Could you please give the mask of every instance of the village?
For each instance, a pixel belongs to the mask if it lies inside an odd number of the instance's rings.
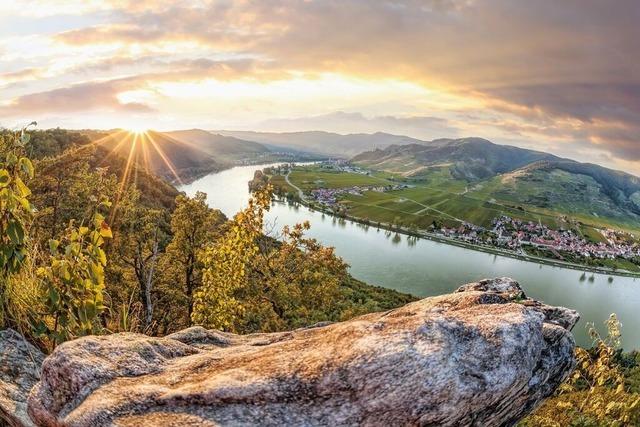
[[[564,229],[554,230],[539,222],[525,221],[503,215],[492,220],[493,227],[491,230],[469,223],[464,223],[456,228],[442,227],[436,232],[444,237],[454,238],[475,244],[482,244],[509,249],[522,253],[527,246],[534,248],[541,248],[549,250],[559,259],[563,259],[562,253],[569,253],[582,258],[614,259],[619,257],[629,259],[640,257],[640,245],[632,239],[621,238],[622,233],[614,230],[601,230],[606,242],[592,242],[579,236],[573,231]]]

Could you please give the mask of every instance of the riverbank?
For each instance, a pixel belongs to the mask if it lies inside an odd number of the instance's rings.
[[[320,209],[308,203],[305,197],[298,202],[294,202],[306,207],[311,210],[335,217],[336,218],[350,221],[371,227],[374,227],[416,238],[422,238],[441,243],[481,252],[507,257],[519,260],[580,271],[585,272],[616,276],[636,278],[640,278],[640,273],[637,273],[625,270],[615,270],[604,267],[591,266],[529,255],[516,252],[491,246],[479,245],[421,230],[411,230],[405,227],[397,226],[389,223],[381,222],[373,224],[369,221],[353,216],[347,214],[341,215],[337,215],[329,210]],[[300,191],[300,189],[291,183],[290,185]],[[280,202],[289,202],[281,199]]]

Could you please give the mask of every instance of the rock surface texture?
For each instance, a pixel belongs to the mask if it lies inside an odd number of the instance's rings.
[[[39,379],[39,370],[45,356],[15,331],[9,329],[0,331],[0,426],[30,426],[34,425],[27,414],[27,398],[31,389]]]
[[[31,391],[27,408],[35,424],[46,426],[140,426],[144,425],[177,426],[295,425],[306,426],[345,426],[349,425],[510,426],[534,408],[560,384],[574,367],[574,342],[569,330],[579,318],[576,312],[528,300],[516,282],[505,278],[467,284],[452,294],[425,299],[388,312],[370,314],[349,321],[280,333],[241,336],[194,327],[161,339],[142,335],[126,334],[83,338],[59,346],[43,363],[41,380]]]

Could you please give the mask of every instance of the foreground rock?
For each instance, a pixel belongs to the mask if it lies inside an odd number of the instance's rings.
[[[23,336],[12,330],[1,330],[0,335],[0,426],[7,424],[11,426],[29,426],[33,425],[27,414],[27,398],[31,389],[39,379],[39,369],[44,359],[44,355],[40,351],[24,340]]]
[[[578,319],[576,312],[526,300],[521,288],[511,279],[495,279],[467,285],[452,294],[422,300],[388,312],[366,315],[349,321],[290,332],[241,336],[192,328],[162,339],[133,334],[89,337],[61,345],[43,364],[41,381],[33,388],[29,401],[29,413],[37,424],[50,426],[145,425],[177,426],[190,425],[387,425],[488,426],[511,425],[534,408],[560,384],[574,367],[574,342],[569,330]]]

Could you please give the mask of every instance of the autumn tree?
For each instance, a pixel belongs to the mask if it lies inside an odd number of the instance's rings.
[[[250,262],[258,252],[257,239],[262,235],[264,222],[264,213],[269,210],[271,201],[271,187],[267,186],[253,195],[246,208],[235,215],[224,235],[214,244],[205,248],[200,257],[203,265],[202,285],[194,294],[194,303],[191,317],[193,322],[206,327],[227,330],[233,330],[236,319],[242,312],[243,308],[241,302],[237,297],[238,290],[248,287]]]
[[[89,196],[96,193],[90,176],[91,172],[88,159],[93,153],[88,150],[78,153],[74,150],[70,150],[54,158],[46,158],[37,162],[39,174],[33,182],[34,203],[38,208],[35,224],[37,233],[43,241],[56,237],[60,231],[64,229],[70,220],[74,218],[81,218],[92,208],[89,203]]]
[[[341,286],[347,279],[347,266],[342,259],[336,256],[333,248],[323,247],[317,240],[306,237],[304,233],[310,229],[309,222],[290,227],[285,226],[277,241],[269,238],[260,239],[257,254],[250,263],[251,276],[247,287],[241,290],[240,297],[243,302],[244,310],[237,328],[245,332],[254,331],[274,331],[295,328],[327,320],[337,320],[336,303],[342,297]]]
[[[171,216],[171,229],[172,239],[167,247],[163,262],[166,271],[171,272],[174,281],[181,284],[186,296],[188,318],[190,319],[193,311],[193,296],[195,291],[202,284],[202,266],[199,255],[206,245],[214,242],[220,235],[226,219],[220,211],[208,207],[206,200],[206,194],[198,191],[193,198],[182,195],[177,196],[175,209]]]
[[[229,226],[228,230],[218,242],[204,250],[202,257],[203,267],[203,285],[196,293],[193,322],[209,327],[244,332],[285,330],[327,320],[337,320],[345,307],[337,303],[343,295],[342,284],[348,280],[347,266],[334,252],[333,248],[325,248],[315,240],[304,236],[310,224],[305,223],[283,228],[281,235],[271,238],[263,234],[264,216],[270,205],[271,197],[270,186],[254,192],[247,208],[236,215]]]
[[[104,268],[107,263],[107,257],[102,247],[106,239],[110,239],[113,235],[105,220],[104,214],[99,211],[109,208],[110,202],[105,198],[101,199],[87,224],[71,222],[59,240],[53,239],[48,243],[51,256],[48,266],[39,268],[38,273],[42,280],[46,311],[35,325],[36,332],[49,338],[54,346],[75,337],[97,333],[101,329],[99,317],[106,309],[104,302],[105,281]]]

